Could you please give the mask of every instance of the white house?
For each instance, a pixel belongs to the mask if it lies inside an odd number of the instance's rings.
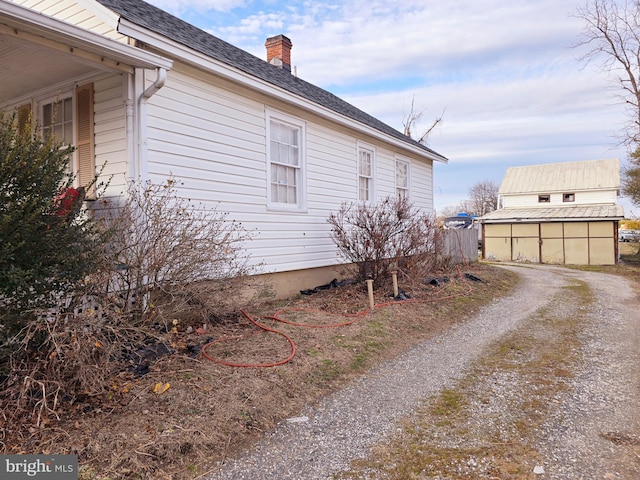
[[[513,167],[508,169],[499,189],[500,208],[481,217],[483,232],[483,258],[505,261],[521,261],[537,263],[595,265],[615,264],[618,257],[617,242],[618,223],[624,216],[622,207],[616,203],[620,188],[620,167],[618,159],[610,159]]]
[[[30,114],[77,148],[73,165],[82,186],[105,164],[102,176],[112,178],[108,195],[119,195],[129,180],[137,179],[161,182],[171,175],[183,182],[181,193],[195,201],[217,207],[259,234],[249,247],[253,262],[263,264],[264,273],[288,274],[278,287],[278,295],[330,281],[338,260],[326,219],[344,201],[374,201],[392,195],[406,195],[419,209],[433,210],[433,162],[447,162],[446,158],[326,91],[291,74],[291,40],[281,35],[267,39],[267,62],[233,46],[141,0],[0,0],[0,108],[18,110],[21,119]]]

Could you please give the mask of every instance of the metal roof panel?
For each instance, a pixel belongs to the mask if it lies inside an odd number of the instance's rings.
[[[533,165],[508,168],[499,189],[499,195],[530,193],[545,193],[602,189],[620,189],[620,164],[618,159],[608,159]]]

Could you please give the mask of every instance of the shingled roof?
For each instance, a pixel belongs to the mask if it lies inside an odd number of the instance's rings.
[[[346,117],[429,153],[440,161],[447,162],[446,158],[402,133],[327,91],[299,78],[294,75],[216,37],[160,9],[141,0],[95,0],[131,23],[138,25],[262,80]]]

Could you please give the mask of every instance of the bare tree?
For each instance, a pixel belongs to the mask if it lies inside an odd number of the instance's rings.
[[[498,194],[499,186],[494,182],[490,180],[486,180],[478,182],[470,187],[469,192],[469,201],[472,212],[475,215],[481,216],[497,209],[498,205]]]
[[[464,211],[466,210],[460,209],[460,205],[452,206],[450,206],[452,205],[441,208],[438,214],[439,216],[443,218],[456,216],[459,212]]]
[[[422,134],[418,136],[414,136],[415,134],[414,129],[416,128],[417,124],[422,118],[425,112],[426,111],[416,112],[415,107],[415,95],[412,99],[410,112],[404,116],[402,121],[403,127],[403,133],[407,136],[412,138],[423,145],[427,145],[429,136],[433,131],[443,120],[444,112],[433,121],[429,127],[424,130]]]
[[[633,0],[621,2],[614,0],[591,0],[583,7],[579,7],[576,16],[586,22],[582,37],[578,45],[590,47],[582,59],[586,62],[599,62],[603,67],[616,76],[621,88],[620,101],[627,106],[629,114],[629,122],[621,141],[633,152],[630,156],[630,167],[623,169],[623,192],[630,197],[633,203],[640,206],[640,0]]]
[[[578,45],[590,48],[582,59],[585,63],[596,62],[616,76],[622,90],[621,99],[629,108],[631,122],[623,140],[625,144],[637,144],[640,140],[640,0],[620,2],[614,0],[591,0],[583,7],[578,7],[577,16],[585,22],[582,38]]]

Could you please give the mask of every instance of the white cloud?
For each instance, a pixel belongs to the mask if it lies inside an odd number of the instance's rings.
[[[221,12],[227,12],[235,8],[244,8],[247,2],[244,0],[147,0],[152,4],[164,10],[177,16],[180,16],[191,10],[198,12],[214,11]]]

